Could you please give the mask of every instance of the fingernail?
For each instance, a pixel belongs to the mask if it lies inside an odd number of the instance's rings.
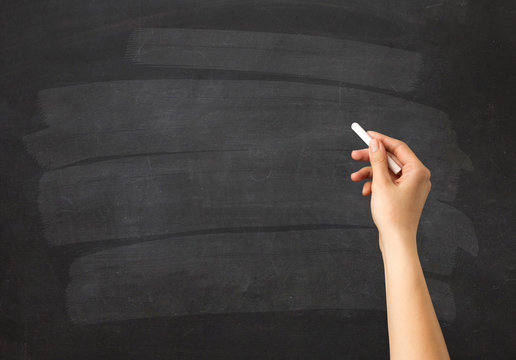
[[[378,149],[378,141],[376,139],[372,139],[369,145],[370,145],[370,147],[372,151],[372,152],[376,152]]]

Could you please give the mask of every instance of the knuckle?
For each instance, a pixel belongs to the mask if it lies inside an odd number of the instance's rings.
[[[424,176],[427,181],[430,181],[431,176],[431,172],[428,168],[424,167]]]
[[[423,176],[423,169],[420,167],[416,167],[414,170],[415,176],[418,178],[422,178]]]
[[[415,172],[418,178],[423,181],[429,181],[430,179],[431,174],[429,170],[424,166],[420,166],[422,167],[418,167]]]
[[[410,149],[408,145],[408,144],[401,140],[397,140],[400,142],[398,144],[399,148],[405,150]]]

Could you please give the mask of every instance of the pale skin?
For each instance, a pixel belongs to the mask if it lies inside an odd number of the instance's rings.
[[[368,149],[356,150],[351,153],[354,160],[370,162],[371,166],[364,167],[351,175],[351,179],[356,182],[368,180],[363,184],[362,195],[367,196],[371,195],[371,213],[379,234],[379,244],[384,265],[390,355],[390,359],[449,359],[447,348],[429,293],[418,256],[416,237],[420,216],[431,187],[430,172],[404,142],[370,130],[369,135],[373,138]],[[394,155],[396,161],[402,168],[401,176],[394,175],[387,167],[386,151]]]

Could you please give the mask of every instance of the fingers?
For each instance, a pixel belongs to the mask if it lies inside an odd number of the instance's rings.
[[[363,196],[367,196],[371,194],[372,192],[372,183],[371,181],[367,181],[363,186],[362,193]]]
[[[361,181],[368,178],[369,179],[371,179],[373,174],[372,172],[372,168],[369,166],[365,167],[364,167],[356,172],[351,174],[351,180],[356,182]]]
[[[359,161],[369,161],[369,149],[362,149],[360,150],[353,150],[351,154],[352,159]],[[402,162],[394,155],[393,154],[389,154],[389,155],[395,163],[396,163],[401,167],[403,166]]]
[[[409,162],[414,161],[420,162],[417,157],[407,144],[400,140],[392,138],[380,133],[373,131],[368,131],[368,133],[371,137],[382,141],[387,151],[395,155],[403,165]]]
[[[351,155],[352,159],[360,161],[369,161],[369,150],[368,148],[364,148],[366,149],[356,150],[352,151]]]

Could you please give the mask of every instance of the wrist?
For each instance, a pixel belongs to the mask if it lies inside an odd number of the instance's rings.
[[[386,237],[390,237],[399,238],[401,237],[406,238],[410,238],[414,239],[416,238],[418,226],[414,226],[400,225],[389,224],[389,226],[385,226],[378,227],[379,235]]]
[[[381,246],[382,257],[385,259],[386,257],[391,258],[399,258],[400,256],[407,257],[418,257],[417,248],[416,233],[411,231],[390,231],[388,232],[383,232],[379,233],[379,239]]]

